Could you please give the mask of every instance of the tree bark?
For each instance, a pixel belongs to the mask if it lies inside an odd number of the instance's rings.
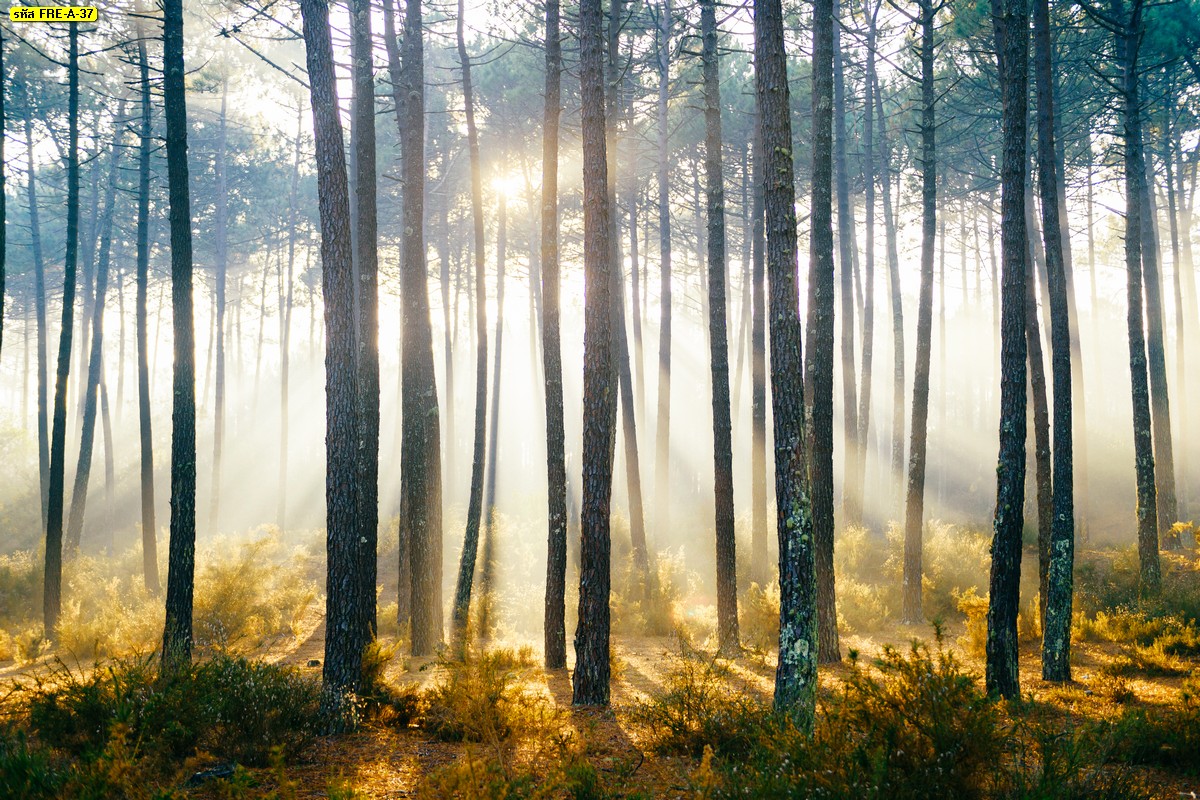
[[[578,619],[575,639],[576,665],[572,678],[574,705],[607,705],[609,701],[610,541],[609,521],[612,483],[612,442],[615,426],[617,377],[613,355],[611,253],[608,238],[610,234],[609,180],[606,154],[601,0],[581,0],[579,28],[580,48],[581,117],[583,142],[584,210],[585,329],[582,535]]]
[[[911,432],[906,502],[903,583],[903,620],[915,625],[924,619],[922,604],[922,549],[927,461],[929,391],[932,336],[933,270],[935,239],[937,235],[937,168],[935,142],[934,32],[935,0],[922,0],[919,11],[921,32],[921,78],[922,112],[920,131],[921,140],[922,214],[921,278],[918,309],[916,355],[914,374]]]
[[[769,580],[767,534],[766,369],[766,327],[765,266],[766,246],[763,215],[764,211],[765,163],[762,133],[762,112],[756,92],[753,144],[752,272],[751,393],[752,440],[751,445],[752,477],[751,499],[752,509],[752,541],[751,570],[753,579],[763,585]]]
[[[357,282],[355,297],[357,309],[357,420],[358,523],[361,535],[354,542],[357,548],[359,565],[355,583],[360,595],[357,612],[364,627],[362,645],[374,638],[377,628],[377,580],[379,509],[379,449],[380,403],[378,295],[378,243],[374,58],[370,0],[351,0],[352,121],[352,144],[355,174],[353,203],[356,236],[352,238],[354,271]]]
[[[779,656],[775,675],[774,708],[790,717],[802,731],[811,732],[815,719],[817,680],[818,623],[812,512],[809,499],[806,450],[802,333],[798,309],[796,223],[789,92],[782,9],[779,0],[761,0],[754,16],[754,54],[756,95],[762,130],[764,205],[770,297],[770,351],[780,589],[780,623]],[[814,144],[811,260],[832,276],[832,42],[834,19],[832,0],[816,0],[813,75]]]
[[[1111,0],[1112,16],[1122,24],[1116,35],[1117,49],[1121,67],[1122,113],[1127,210],[1126,215],[1125,247],[1128,299],[1127,325],[1130,360],[1137,498],[1138,542],[1141,588],[1144,595],[1155,595],[1161,590],[1161,573],[1158,538],[1155,455],[1153,444],[1149,380],[1147,373],[1147,354],[1143,318],[1142,284],[1145,187],[1138,72],[1138,50],[1143,30],[1143,0],[1132,0],[1127,16],[1123,0]]]
[[[701,0],[701,21],[703,76],[705,104],[705,163],[707,196],[709,329],[714,447],[714,477],[716,552],[717,632],[719,647],[723,652],[733,653],[740,649],[737,610],[736,559],[728,349],[726,323],[726,275],[725,206],[718,54],[718,33],[714,0]]]
[[[173,668],[187,665],[191,656],[196,524],[195,355],[193,304],[193,257],[187,154],[187,126],[183,37],[182,0],[164,0],[164,88],[172,273],[173,352],[170,531],[165,625],[163,643],[163,662]]]
[[[1015,699],[1019,694],[1016,623],[1018,607],[1024,492],[1026,420],[1026,294],[1028,246],[1024,207],[1027,158],[1026,149],[1029,13],[1027,0],[993,0],[992,6],[1002,106],[1002,135],[1003,141],[1001,231],[1003,271],[1001,349],[1001,393],[996,503],[989,588],[986,652],[986,686],[989,693]]]
[[[161,594],[157,552],[152,424],[149,376],[147,307],[148,293],[149,243],[150,163],[152,144],[152,104],[148,56],[143,22],[140,18],[135,21],[137,34],[138,62],[140,83],[139,180],[138,196],[135,331],[137,343],[141,510],[143,568],[145,588],[155,597]]]
[[[440,450],[440,422],[433,356],[423,228],[425,171],[423,30],[421,0],[406,0],[401,71],[401,90],[405,99],[402,152],[404,195],[401,279],[403,344],[402,413],[403,434],[401,458],[402,526],[409,544],[411,571],[412,650],[413,656],[431,655],[443,639],[441,576],[442,550],[442,480]]]
[[[62,317],[57,364],[51,439],[43,605],[45,636],[55,638],[62,600],[61,595],[67,396],[70,363],[78,250],[79,196],[79,164],[78,159],[79,107],[78,26],[72,25],[69,30],[68,93],[67,206],[67,224]]]
[[[810,447],[808,466],[811,483],[820,652],[817,658],[824,663],[839,659],[833,567],[834,506],[833,444],[834,303],[835,293],[831,210],[829,241],[825,239],[824,182],[828,180],[832,208],[832,133],[831,138],[831,167],[825,172],[822,151],[826,115],[832,132],[835,95],[836,3],[832,3],[826,20],[821,10],[815,10],[814,50],[828,35],[830,51],[827,75],[825,62],[814,55],[813,89],[814,153],[812,226],[810,255],[808,313],[806,333],[808,356],[805,365],[805,384],[811,395],[809,402],[811,416]]]
[[[484,222],[482,202],[482,179],[471,75],[471,66],[464,38],[465,12],[463,0],[459,0],[456,27],[456,38],[462,77],[471,177],[471,197],[476,304],[476,390],[471,481],[463,548],[461,553],[452,618],[452,635],[459,649],[465,647],[465,637],[477,557],[482,513],[484,472],[486,463],[487,363],[488,342],[487,337]]]
[[[1049,542],[1049,558],[1043,629],[1043,680],[1070,681],[1070,629],[1072,613],[1074,541],[1074,503],[1072,407],[1072,342],[1064,250],[1066,219],[1062,216],[1059,192],[1061,185],[1055,154],[1056,147],[1051,35],[1048,0],[1034,0],[1034,63],[1037,85],[1038,177],[1050,299],[1053,397],[1053,516]]]
[[[656,45],[658,65],[657,132],[657,177],[660,266],[660,315],[658,361],[658,381],[655,470],[656,525],[659,530],[667,530],[669,525],[670,469],[670,421],[672,313],[671,238],[668,111],[669,89],[670,41],[672,0],[663,0],[659,10],[659,24],[656,34]]]
[[[45,268],[42,251],[36,186],[37,182],[33,153],[33,143],[31,97],[26,86],[24,110],[24,128],[26,141],[27,197],[30,223],[31,245],[34,267],[35,313],[37,332],[37,423],[39,466],[39,492],[41,509],[42,529],[47,530],[50,463],[48,404],[48,336]]]
[[[565,615],[565,592],[567,537],[567,502],[564,419],[560,327],[560,270],[558,240],[558,161],[562,63],[559,0],[546,0],[546,74],[542,172],[541,243],[543,309],[542,320],[542,352],[545,387],[547,445],[548,549],[544,629],[545,665],[547,669],[564,669],[566,664]]]

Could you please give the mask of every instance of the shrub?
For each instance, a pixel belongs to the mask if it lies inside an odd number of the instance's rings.
[[[1097,737],[1087,730],[1071,729],[1060,731],[1040,726],[1028,726],[1018,723],[1010,738],[1012,767],[1005,771],[995,796],[1001,800],[1149,800],[1154,796],[1147,787],[1127,769],[1104,767],[1104,762],[1111,747],[1110,737]]]
[[[779,585],[777,581],[762,586],[752,582],[738,604],[739,614],[739,631],[745,646],[761,652],[766,652],[778,646],[780,611],[780,592]]]
[[[50,799],[57,796],[67,776],[45,749],[30,743],[23,732],[10,729],[0,729],[0,796],[11,798],[26,798],[30,800]]]
[[[1109,732],[1115,742],[1108,759],[1118,763],[1155,766],[1192,775],[1200,774],[1200,709],[1189,703],[1179,708],[1156,708],[1151,714],[1140,708],[1127,710],[1115,723],[1102,725],[1101,730]]]
[[[958,612],[958,598],[973,588],[978,593],[986,592],[988,586],[990,557],[990,536],[984,533],[933,520],[926,527],[922,551],[922,568],[923,610],[929,619],[951,619]],[[887,533],[889,556],[882,572],[894,586],[900,586],[903,572],[903,530],[894,523]]]
[[[75,672],[62,664],[28,690],[29,726],[42,741],[87,760],[95,759],[110,746],[117,730],[146,756],[165,762],[177,760],[203,747],[217,755],[254,765],[266,763],[274,747],[292,756],[315,735],[320,687],[292,668],[223,656],[176,671],[161,673],[154,658],[129,659],[102,666],[89,673]]]
[[[649,578],[644,581],[633,561],[632,551],[622,556],[614,576],[612,603],[612,627],[614,631],[649,636],[663,636],[672,633],[677,626],[678,604],[683,592],[685,580],[681,554],[662,552],[651,556]]]
[[[762,718],[769,715],[769,708],[729,685],[730,667],[723,658],[692,649],[681,638],[680,648],[664,678],[663,691],[636,705],[632,713],[633,720],[644,728],[652,747],[659,752],[700,756],[707,747],[722,757],[743,754],[753,746],[760,732]]]
[[[524,695],[522,673],[534,666],[532,652],[527,649],[517,651],[497,649],[480,653],[468,652],[462,662],[443,661],[440,665],[445,672],[445,679],[426,692],[427,706],[421,726],[435,738],[445,741],[483,742],[495,745],[507,739],[512,735],[525,706],[537,702]]]

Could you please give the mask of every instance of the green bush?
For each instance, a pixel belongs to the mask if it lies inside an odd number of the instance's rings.
[[[56,764],[47,750],[29,742],[24,732],[10,729],[0,729],[0,796],[8,798],[23,798],[27,800],[48,800],[57,796],[67,778],[65,772]]]
[[[693,649],[681,638],[680,648],[664,678],[664,690],[633,707],[632,717],[644,730],[652,748],[660,752],[699,757],[708,746],[719,756],[732,756],[749,752],[761,734],[762,720],[771,710],[761,702],[729,686],[730,667],[725,659]]]
[[[165,762],[177,760],[203,748],[219,756],[253,765],[266,764],[274,747],[292,756],[315,736],[320,686],[291,668],[220,655],[176,672],[161,672],[155,658],[128,659],[104,665],[86,674],[61,665],[28,690],[28,726],[41,740],[87,761],[99,758],[120,727],[134,748],[149,758]]]

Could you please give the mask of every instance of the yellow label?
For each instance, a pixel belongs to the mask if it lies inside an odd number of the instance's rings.
[[[98,18],[98,12],[96,7],[24,6],[14,6],[9,9],[10,22],[80,23],[96,22]]]

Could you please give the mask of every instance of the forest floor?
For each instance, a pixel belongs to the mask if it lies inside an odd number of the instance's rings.
[[[569,672],[529,668],[522,690],[531,702],[545,700],[558,715],[556,727],[568,734],[599,777],[604,797],[686,798],[703,796],[694,780],[702,759],[656,753],[650,731],[636,719],[638,705],[665,691],[672,665],[678,662],[681,645],[675,636],[614,636],[611,708],[573,708]],[[440,741],[416,725],[375,724],[369,721],[356,734],[320,738],[282,773],[268,768],[257,771],[264,787],[285,791],[279,797],[322,798],[331,796],[330,786],[353,787],[353,798],[396,798],[450,796],[484,796],[439,790],[430,780],[451,765],[468,763],[471,757],[497,757],[515,770],[522,760],[521,748]],[[1023,643],[1020,658],[1021,687],[1028,701],[1048,710],[1066,726],[1087,720],[1113,719],[1135,707],[1153,715],[1155,709],[1178,706],[1184,676],[1131,675],[1115,694],[1111,686],[1111,666],[1125,651],[1116,643],[1076,642],[1073,655],[1075,683],[1065,685],[1043,682],[1037,644]],[[933,641],[934,629],[893,623],[869,634],[842,637],[842,662],[823,666],[820,675],[822,694],[836,693],[854,667],[848,655],[853,651],[859,664],[870,664],[889,646],[906,651],[914,639]],[[729,663],[728,687],[768,702],[773,690],[775,654],[750,651]],[[323,623],[311,614],[305,634],[269,657],[319,676],[324,634]],[[397,656],[384,672],[392,685],[429,689],[444,677],[445,667],[435,659],[404,659]],[[1142,766],[1135,768],[1154,796],[1165,798],[1200,796],[1200,780]],[[964,622],[946,624],[943,640],[968,671],[982,679],[983,662],[958,643],[966,634]],[[205,800],[227,796],[221,786],[210,783],[189,791],[187,796]],[[494,642],[493,647],[520,647],[525,642]]]

